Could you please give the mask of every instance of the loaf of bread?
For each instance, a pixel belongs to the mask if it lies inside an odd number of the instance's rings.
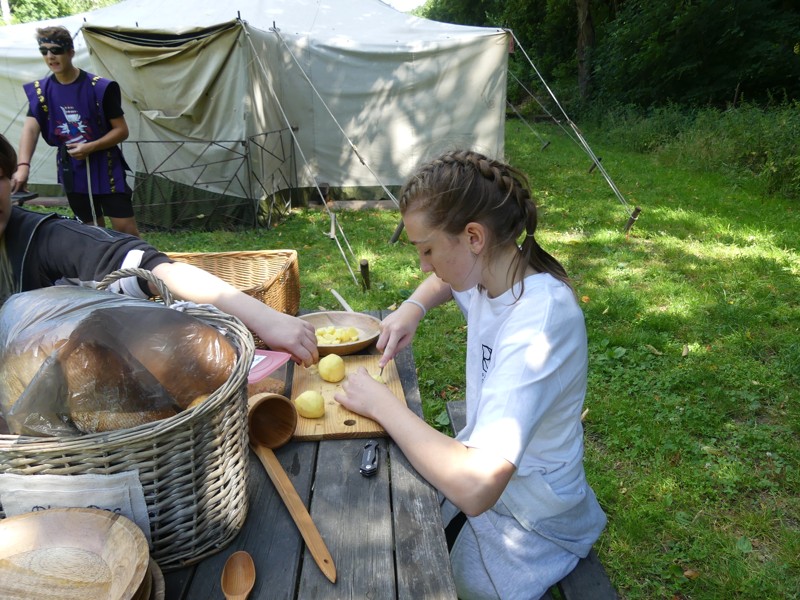
[[[176,415],[179,409],[168,393],[150,372],[134,362],[120,349],[110,348],[98,343],[87,341],[70,348],[59,357],[66,384],[68,415],[81,433],[95,433],[129,428]]]
[[[82,312],[71,308],[69,293],[62,308],[53,303],[60,295],[50,292],[41,312],[58,320],[58,327],[47,328],[46,318],[39,320],[27,331],[14,325],[15,335],[2,337],[6,315],[0,320],[0,340],[6,344],[0,351],[0,415],[5,416],[10,433],[32,435],[63,435],[65,425],[82,433],[92,433],[132,427],[176,415],[180,411],[198,405],[225,384],[233,373],[238,353],[223,332],[197,318],[152,302],[138,301],[105,292],[86,291],[112,297]],[[64,327],[64,318],[75,319],[71,327]]]
[[[238,354],[229,340],[217,329],[185,313],[167,309],[153,310],[150,305],[97,310],[81,324],[81,332],[94,341],[104,339],[110,344],[116,339],[124,344],[127,362],[139,364],[159,382],[181,410],[185,409],[200,396],[208,396],[224,384],[232,374]]]

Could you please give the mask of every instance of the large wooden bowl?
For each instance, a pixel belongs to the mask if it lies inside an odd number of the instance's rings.
[[[330,326],[339,327],[354,327],[359,333],[359,339],[354,342],[332,345],[317,345],[320,357],[330,354],[349,355],[364,349],[376,341],[380,333],[380,320],[364,313],[341,311],[324,311],[299,316],[309,322],[317,329]]]
[[[55,508],[20,515],[0,520],[0,597],[6,600],[27,600],[31,598],[67,600],[138,600],[150,561],[146,537],[136,524],[124,517],[104,510],[76,508],[59,509]]]

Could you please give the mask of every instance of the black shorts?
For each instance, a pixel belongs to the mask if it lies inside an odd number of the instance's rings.
[[[132,202],[132,195],[129,191],[106,194],[93,194],[96,215],[98,220],[102,217],[123,218],[135,217]],[[91,208],[88,194],[83,193],[69,192],[67,196],[70,207],[77,218],[84,223],[89,223],[93,221]]]

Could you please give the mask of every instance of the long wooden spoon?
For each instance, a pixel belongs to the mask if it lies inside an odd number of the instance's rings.
[[[236,551],[227,560],[224,566],[221,578],[221,588],[226,600],[247,600],[248,597],[254,585],[256,576],[255,566],[251,555],[245,551]]]
[[[280,464],[272,449],[281,446],[290,440],[295,430],[297,418],[296,409],[289,399],[279,394],[263,393],[250,397],[248,401],[248,426],[250,446],[260,460],[297,526],[312,556],[322,572],[331,582],[335,583],[337,574],[333,559],[311,517],[293,485]]]

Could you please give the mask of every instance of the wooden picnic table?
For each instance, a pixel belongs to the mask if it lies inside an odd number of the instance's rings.
[[[249,502],[248,515],[242,530],[228,547],[194,565],[165,573],[165,600],[222,599],[220,578],[225,561],[236,550],[246,550],[252,555],[258,575],[250,599],[358,598],[391,599],[457,599],[435,490],[415,471],[398,447],[389,438],[380,438],[379,472],[368,479],[358,472],[365,439],[292,442],[274,451],[310,513],[332,556],[337,570],[336,584],[326,579],[305,547],[300,534],[258,459],[251,451],[249,469]],[[412,410],[422,417],[422,411],[414,359],[410,348],[405,348],[395,359],[406,400]],[[285,395],[290,396],[293,366],[290,362]],[[380,319],[384,314],[371,312]]]

